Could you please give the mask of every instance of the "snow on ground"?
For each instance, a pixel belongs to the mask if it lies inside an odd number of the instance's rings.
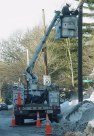
[[[94,93],[93,91],[90,97],[91,98],[86,99],[89,100],[93,102],[94,102]]]
[[[77,99],[70,101],[72,102],[67,101],[62,104],[61,105],[61,109],[62,117],[61,122],[60,120],[62,134],[65,134],[65,136],[88,136],[86,135],[90,136],[94,136],[94,109],[94,93],[93,91],[90,97],[91,98],[85,99],[84,100],[81,104],[80,102],[79,104]]]

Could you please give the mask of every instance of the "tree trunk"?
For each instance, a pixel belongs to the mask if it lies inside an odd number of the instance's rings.
[[[73,68],[73,64],[71,55],[70,48],[70,39],[69,38],[65,41],[67,41],[67,47],[69,58],[69,65],[71,72],[71,79],[72,85],[74,88],[74,77]]]

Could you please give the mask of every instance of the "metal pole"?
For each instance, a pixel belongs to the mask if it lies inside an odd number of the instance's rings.
[[[83,101],[83,93],[82,80],[82,18],[83,14],[82,16],[83,8],[83,4],[79,7],[79,11],[78,22],[78,101],[81,102]]]

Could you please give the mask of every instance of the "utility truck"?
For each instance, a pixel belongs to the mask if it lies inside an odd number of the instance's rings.
[[[25,77],[27,85],[26,89],[22,84],[15,84],[13,88],[13,97],[14,113],[17,126],[19,124],[23,124],[25,119],[32,119],[36,120],[37,118],[37,112],[39,112],[40,118],[45,118],[47,112],[49,116],[49,120],[58,122],[59,121],[58,116],[60,113],[60,96],[59,87],[51,82],[51,79],[49,75],[44,75],[44,83],[42,87],[38,86],[38,76],[33,73],[33,69],[36,61],[38,57],[40,52],[41,52],[48,37],[51,31],[51,30],[56,28],[56,39],[67,38],[77,37],[77,18],[76,16],[72,16],[64,17],[63,16],[60,11],[55,11],[55,15],[52,20],[44,35],[41,40],[34,53],[33,56],[30,61],[29,64],[26,69],[25,73]],[[20,98],[21,100],[19,105],[18,103],[19,97],[18,94],[20,94]]]

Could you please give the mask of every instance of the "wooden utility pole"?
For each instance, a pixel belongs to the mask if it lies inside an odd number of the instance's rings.
[[[46,43],[42,50],[43,54],[44,63],[44,67],[45,75],[48,75],[48,71],[47,60],[47,50]],[[44,35],[46,31],[45,18],[45,14],[44,9],[42,9],[43,19],[44,32]]]

